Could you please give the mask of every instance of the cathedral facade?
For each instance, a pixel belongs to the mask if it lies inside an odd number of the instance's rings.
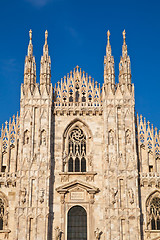
[[[24,76],[24,82],[21,87],[20,112],[2,126],[0,140],[0,240],[8,239],[13,240],[112,240],[160,240],[160,133],[141,116],[135,115],[134,85],[131,81],[130,59],[127,50],[125,30],[123,34],[122,56],[119,64],[119,81],[115,85],[114,59],[111,52],[110,37],[110,32],[107,33],[108,39],[104,61],[104,81],[102,87],[83,71],[78,66],[53,87],[51,81],[51,62],[47,44],[48,31],[45,32],[45,42],[41,59],[40,74],[40,83],[36,83],[36,68],[35,57],[33,56],[32,31],[29,32],[30,37],[27,55],[25,59]]]

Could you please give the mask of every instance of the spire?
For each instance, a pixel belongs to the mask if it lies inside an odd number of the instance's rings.
[[[130,91],[131,89],[131,76],[130,57],[128,55],[126,40],[126,34],[125,29],[122,34],[123,36],[123,41],[122,52],[122,56],[120,60],[119,67],[119,82],[120,86],[123,86],[122,88],[124,88],[125,85],[126,87],[127,85]]]
[[[30,28],[29,34],[30,42],[29,40],[28,51],[28,56],[32,57],[33,55],[33,51],[32,38],[32,31]]]
[[[128,54],[126,42],[126,34],[125,29],[122,34],[123,36],[123,42],[122,51],[122,55],[123,59],[125,56],[126,58]]]
[[[107,34],[107,41],[106,54],[107,56],[111,56],[111,51],[110,38],[110,32],[108,29]]]
[[[47,91],[49,91],[51,80],[51,60],[49,54],[47,39],[48,39],[48,32],[46,29],[45,34],[45,43],[43,47],[43,56],[41,58],[40,76],[40,80],[41,90],[43,85],[44,87],[44,84],[47,88]]]
[[[114,59],[111,53],[110,36],[110,32],[108,29],[107,36],[107,41],[106,52],[106,56],[104,58],[104,84],[111,87],[113,91],[115,84],[115,78],[114,63]]]
[[[32,30],[30,30],[29,33],[29,38],[28,53],[25,59],[24,77],[24,84],[25,88],[28,88],[30,85],[31,92],[33,92],[36,81],[36,69],[35,56],[34,58],[33,53],[32,36]]]

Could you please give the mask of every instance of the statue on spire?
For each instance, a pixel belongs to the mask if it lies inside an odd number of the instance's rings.
[[[112,87],[112,89],[114,88],[115,80],[114,63],[114,59],[111,53],[110,36],[110,32],[108,29],[107,34],[107,41],[106,52],[106,56],[104,58],[104,81],[105,85],[108,84]]]
[[[123,41],[122,54],[123,57],[128,55],[126,41],[126,33],[125,28],[122,34],[123,36]]]
[[[45,32],[45,45],[47,45],[48,33],[47,29]]]
[[[29,33],[29,38],[28,53],[25,59],[24,77],[24,85],[27,86],[26,89],[27,92],[28,86],[30,86],[31,92],[33,92],[34,86],[36,82],[36,69],[35,56],[34,58],[33,53],[32,36],[32,30],[30,30]]]
[[[123,41],[122,52],[122,56],[120,60],[119,67],[119,80],[120,86],[122,86],[124,92],[124,86],[128,86],[129,90],[131,90],[131,76],[130,61],[130,57],[128,55],[126,40],[126,31],[124,30],[122,34],[123,36]]]
[[[126,33],[125,28],[122,34],[123,34],[123,40],[126,45]]]
[[[29,37],[30,41],[29,39],[28,51],[28,55],[29,57],[33,56],[33,51],[32,38],[32,30],[30,29],[29,33]]]
[[[108,29],[107,34],[108,43],[110,43],[110,31]]]
[[[30,42],[32,41],[32,32],[31,28],[29,32]]]
[[[41,58],[40,75],[40,79],[41,91],[44,85],[45,86],[47,87],[48,94],[49,92],[51,80],[51,62],[49,54],[47,39],[48,41],[48,32],[46,29],[45,34],[45,43],[43,47],[43,56]]]

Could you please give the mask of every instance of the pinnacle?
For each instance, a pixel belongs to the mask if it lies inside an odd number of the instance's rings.
[[[45,32],[45,45],[47,45],[48,33],[47,29]]]
[[[123,32],[122,35],[123,33],[123,39],[125,44],[126,37],[126,33],[125,28]]]
[[[110,31],[108,30],[107,33],[107,37],[109,43],[110,40]]]
[[[29,32],[30,42],[32,41],[32,32],[31,28]]]

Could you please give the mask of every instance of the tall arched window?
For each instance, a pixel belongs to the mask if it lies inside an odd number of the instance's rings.
[[[83,131],[83,130],[78,127],[73,128],[69,134],[68,141],[68,171],[71,172],[86,172],[86,137]]]
[[[75,206],[71,208],[68,213],[68,219],[67,236],[67,240],[87,240],[87,214],[84,208],[80,206]]]
[[[151,226],[151,230],[160,230],[160,198],[158,197],[154,197],[151,202],[150,205],[150,218]]]

